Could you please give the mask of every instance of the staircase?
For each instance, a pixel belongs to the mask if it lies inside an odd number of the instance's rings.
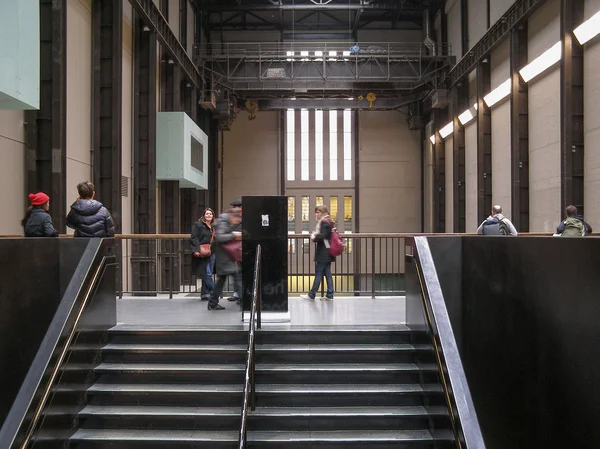
[[[249,414],[248,447],[253,449],[372,448],[448,449],[456,448],[429,335],[394,326],[370,328],[317,327],[313,328],[257,331],[256,355],[257,409]],[[112,330],[103,338],[92,333],[79,337],[43,417],[43,424],[34,437],[34,448],[168,448],[237,448],[239,432],[247,341],[247,330],[152,330],[121,326]]]

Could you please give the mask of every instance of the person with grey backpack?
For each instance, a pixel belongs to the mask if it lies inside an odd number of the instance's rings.
[[[517,236],[518,234],[516,229],[510,220],[502,214],[502,207],[499,205],[494,205],[490,214],[479,226],[477,230],[477,235],[484,235]]]

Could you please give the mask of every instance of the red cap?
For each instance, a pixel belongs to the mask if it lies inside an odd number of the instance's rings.
[[[40,206],[45,204],[50,200],[49,196],[42,192],[41,192],[33,194],[29,194],[29,197],[30,201],[33,206]]]

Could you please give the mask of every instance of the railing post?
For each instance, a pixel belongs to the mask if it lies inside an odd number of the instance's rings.
[[[262,299],[262,279],[261,281],[262,273],[262,266],[261,268],[260,263],[259,261],[258,277],[258,281],[257,302],[257,328],[261,330],[261,319]]]
[[[169,253],[170,277],[171,278],[169,284],[169,299],[173,299],[173,285],[175,280],[174,271],[173,245],[174,241],[170,238]]]
[[[371,240],[372,258],[372,266],[371,271],[372,271],[371,275],[372,279],[372,298],[375,298],[375,241],[376,237],[372,237]]]

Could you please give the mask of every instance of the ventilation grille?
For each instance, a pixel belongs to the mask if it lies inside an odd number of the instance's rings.
[[[121,193],[122,197],[129,197],[129,178],[125,176],[122,176],[121,183]]]

